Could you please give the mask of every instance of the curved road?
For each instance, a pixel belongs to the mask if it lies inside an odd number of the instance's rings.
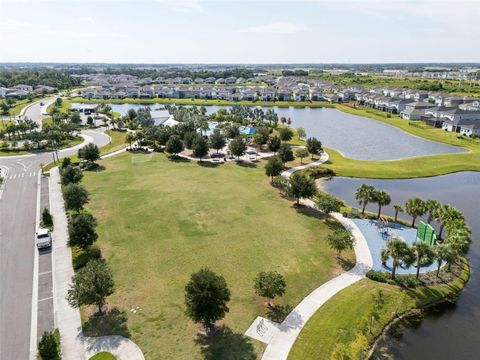
[[[49,151],[41,153],[19,156],[0,157],[0,168],[2,176],[6,176],[5,182],[0,190],[0,336],[0,359],[26,359],[31,358],[30,347],[32,334],[31,330],[32,324],[36,324],[36,317],[32,323],[32,301],[36,300],[36,295],[32,298],[34,283],[34,262],[37,250],[34,243],[34,234],[36,229],[39,177],[40,164],[46,164],[52,161],[52,155]],[[89,130],[81,132],[85,140],[81,145],[59,151],[59,156],[63,157],[76,154],[79,148],[89,142],[94,142],[100,147],[109,143],[110,139],[100,130]],[[42,101],[47,105],[42,106],[37,102],[29,106],[24,115],[40,124],[45,115],[41,113],[56,98],[50,98]]]

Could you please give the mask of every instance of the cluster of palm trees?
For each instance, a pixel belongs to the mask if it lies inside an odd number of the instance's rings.
[[[0,130],[0,138],[2,139],[7,138],[11,141],[24,139],[29,132],[38,128],[38,124],[30,119],[26,118],[23,120],[21,120],[16,123],[10,123],[5,126],[4,129]]]
[[[362,207],[362,215],[364,215],[366,206],[371,203],[376,203],[378,206],[377,218],[381,217],[381,211],[383,206],[388,206],[391,202],[391,197],[386,191],[382,190],[377,190],[374,186],[366,184],[362,184],[357,190],[355,194],[355,198]]]
[[[437,275],[438,277],[442,264],[447,263],[448,271],[458,258],[467,251],[471,241],[471,232],[461,211],[450,205],[440,203],[435,199],[425,200],[415,197],[406,201],[404,208],[399,204],[394,205],[395,213],[395,221],[397,221],[398,213],[404,211],[413,218],[410,226],[414,227],[417,218],[425,216],[429,225],[434,221],[440,224],[438,235],[441,244],[432,247],[425,243],[418,242],[410,246],[401,239],[395,238],[387,242],[387,247],[382,253],[382,262],[385,262],[392,257],[392,278],[395,278],[396,269],[402,264],[407,268],[415,264],[418,279],[420,268],[431,265],[433,261],[437,261]],[[371,203],[378,203],[378,208],[377,218],[381,216],[381,208],[392,203],[389,194],[382,190],[377,190],[373,185],[363,184],[356,191],[355,198],[362,207],[362,215],[364,214],[366,206]],[[448,232],[446,238],[442,239],[444,231]]]

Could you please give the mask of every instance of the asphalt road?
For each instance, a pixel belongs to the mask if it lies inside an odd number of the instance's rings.
[[[34,243],[34,235],[36,226],[38,174],[41,163],[46,164],[52,161],[52,153],[40,153],[32,155],[5,157],[0,156],[0,166],[3,175],[7,169],[8,173],[0,203],[0,359],[4,360],[17,359],[21,360],[30,358],[30,341],[32,324],[32,298],[34,279],[34,255],[37,250]],[[74,154],[87,142],[93,142],[100,146],[106,145],[110,139],[98,130],[89,130],[81,133],[87,139],[81,144],[69,149],[61,150],[58,156],[63,157]],[[44,277],[40,275],[38,281],[38,299],[47,298],[50,292],[48,276]],[[26,111],[25,116],[40,123],[43,117],[41,104],[36,103]],[[48,259],[40,257],[37,271],[41,274],[49,271]],[[50,318],[48,307],[39,309],[38,316],[42,324]]]

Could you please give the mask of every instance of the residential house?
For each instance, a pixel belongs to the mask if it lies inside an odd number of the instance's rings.
[[[215,84],[225,84],[225,79],[223,78],[218,78],[215,82]]]
[[[144,86],[141,88],[139,97],[142,98],[153,98],[155,95],[154,87],[149,85],[150,86]]]
[[[480,100],[476,99],[472,99],[474,100],[469,100],[458,106],[460,108],[458,109],[466,110],[470,110],[468,111],[475,110],[480,110]]]
[[[322,90],[318,87],[312,87],[309,89],[310,95],[310,100],[315,101],[319,101],[323,100],[323,94]]]
[[[225,83],[228,84],[235,84],[237,79],[236,77],[228,77],[225,79]]]
[[[205,83],[208,84],[214,84],[216,80],[214,77],[209,77],[205,79]]]
[[[24,92],[29,93],[33,91],[33,87],[29,85],[19,84],[14,86],[11,88],[18,91],[22,91]]]

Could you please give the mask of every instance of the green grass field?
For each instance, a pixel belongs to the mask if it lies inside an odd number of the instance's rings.
[[[414,308],[420,308],[440,300],[451,294],[457,293],[462,290],[469,278],[469,268],[467,262],[463,270],[457,279],[448,284],[429,287],[421,287],[414,289],[402,290],[397,286],[379,283],[368,279],[364,279],[345,289],[336,295],[320,308],[308,322],[300,334],[289,355],[289,360],[326,360],[331,358],[330,356],[337,343],[347,344],[353,341],[357,333],[366,326],[372,306],[372,296],[381,289],[385,295],[385,305],[380,312],[380,318],[374,322],[371,335],[367,333],[369,342],[373,343],[375,337],[380,335],[383,327],[391,321],[391,315],[394,311],[400,314]]]
[[[113,271],[117,290],[109,299],[109,303],[127,312],[133,340],[144,350],[147,359],[202,359],[208,354],[217,354],[211,359],[246,359],[252,352],[261,353],[262,344],[245,339],[242,335],[256,316],[267,313],[263,300],[254,295],[253,278],[261,270],[276,270],[285,275],[288,284],[286,293],[279,304],[296,306],[301,299],[318,286],[342,271],[333,253],[324,240],[336,223],[326,222],[315,213],[295,210],[290,201],[281,198],[276,190],[270,186],[261,163],[255,168],[230,163],[218,166],[185,161],[171,162],[163,154],[137,155],[127,153],[99,162],[106,167],[105,171],[85,174],[84,183],[91,195],[88,207],[98,219],[99,246]],[[224,276],[232,292],[230,311],[224,322],[229,329],[221,339],[210,343],[197,335],[199,328],[185,316],[183,299],[185,286],[190,274],[206,266]],[[352,252],[344,255],[351,266],[353,256]],[[135,314],[128,310],[137,306],[143,309]]]
[[[102,353],[98,353],[89,359],[90,360],[115,360],[116,358],[111,353],[105,352],[100,352]]]

